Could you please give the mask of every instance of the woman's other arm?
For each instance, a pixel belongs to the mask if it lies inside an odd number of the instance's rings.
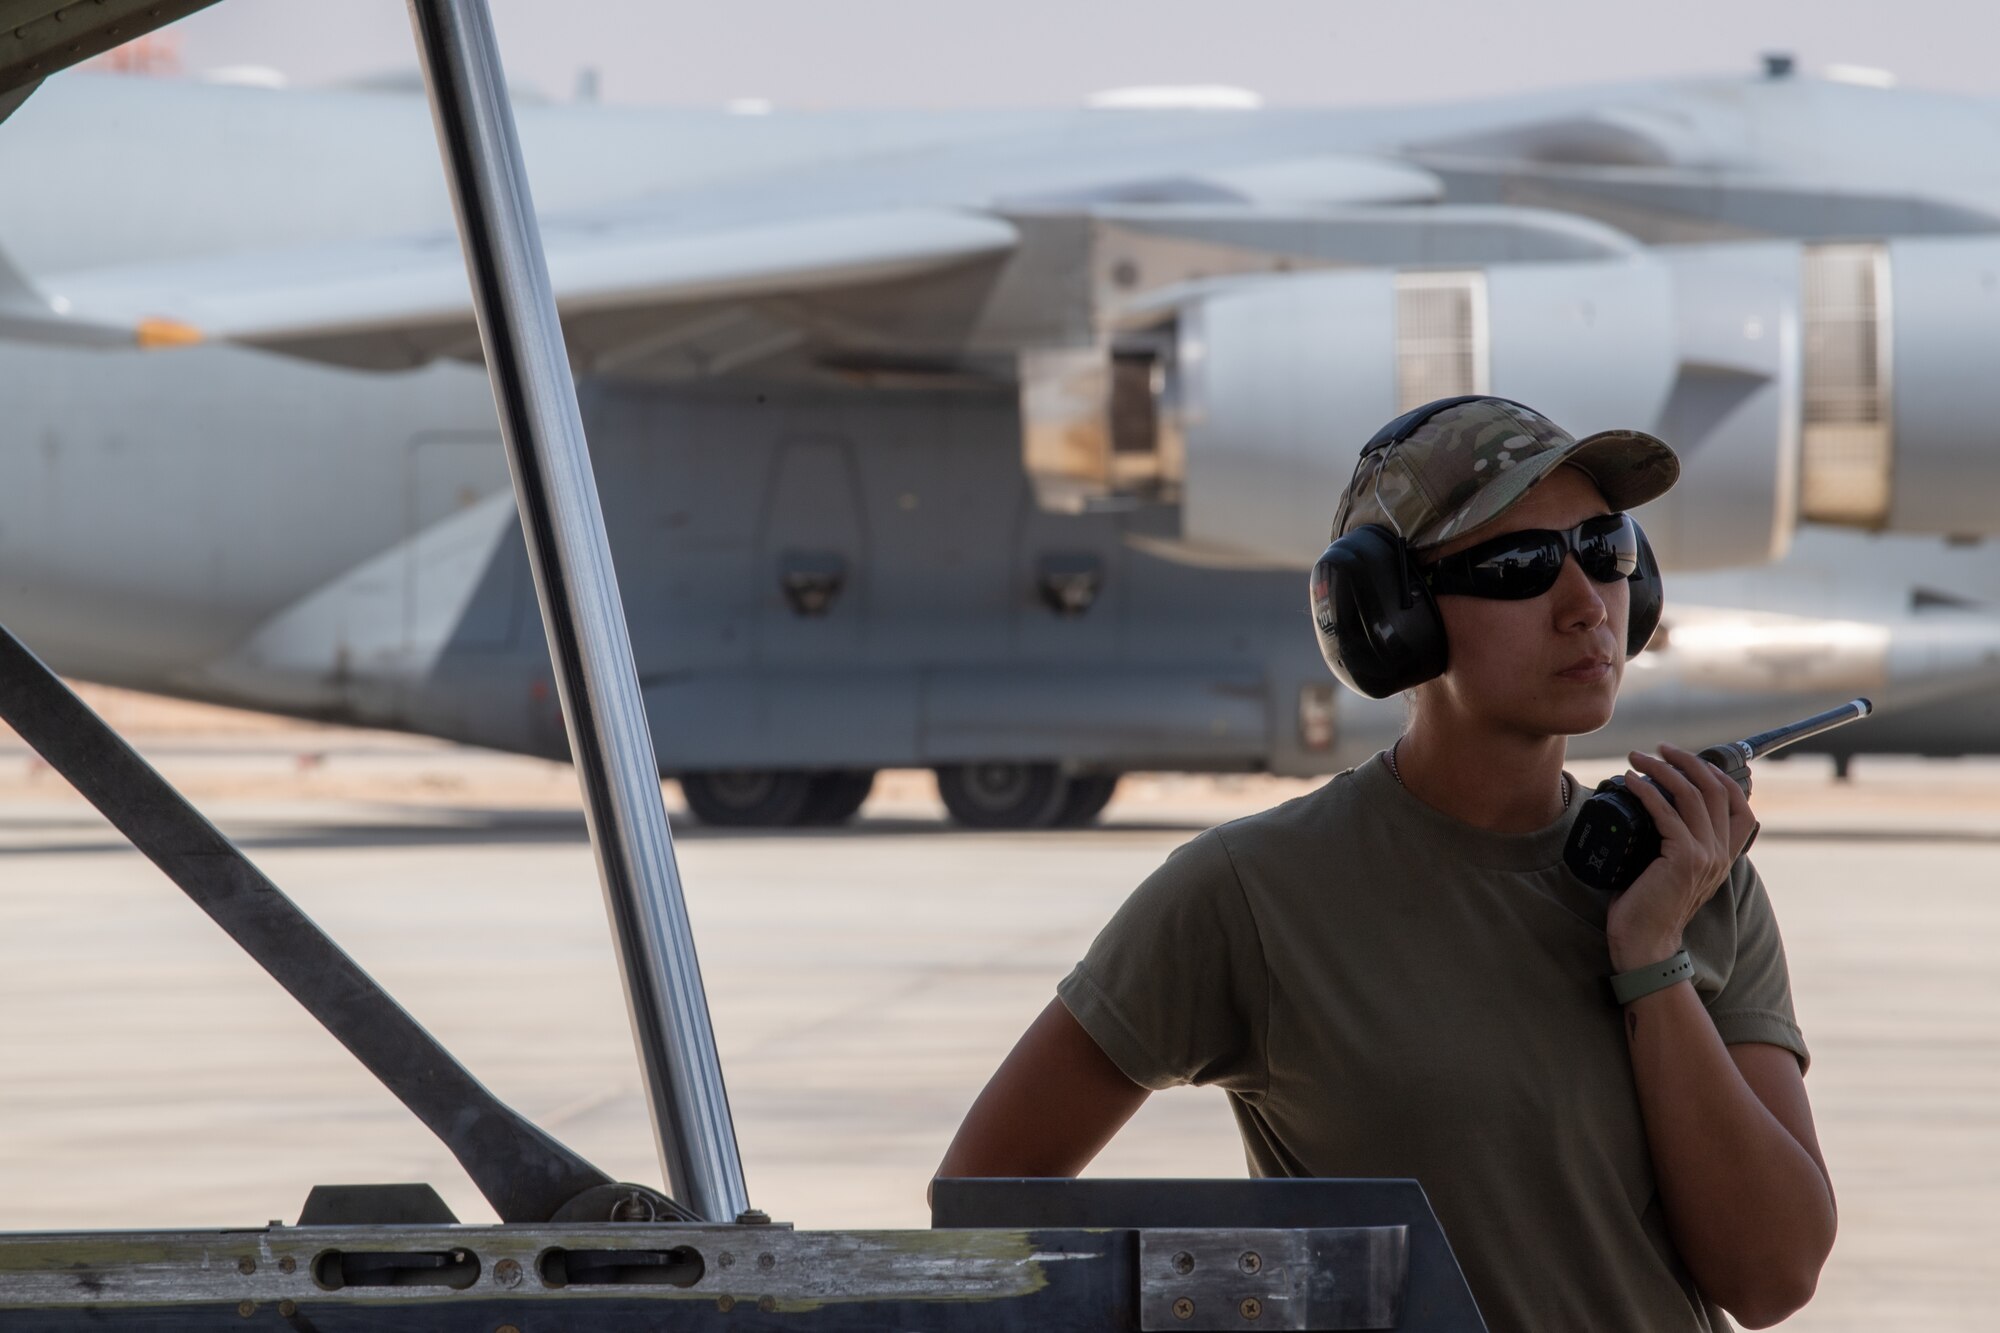
[[[1763,1329],[1807,1304],[1834,1241],[1835,1205],[1797,1059],[1789,1050],[1760,1042],[1725,1046],[1693,986],[1683,983],[1642,998],[1627,1007],[1628,1042],[1651,1154],[1671,1233],[1699,1288],[1747,1327]]]
[[[1699,1288],[1745,1325],[1756,1329],[1778,1322],[1809,1301],[1834,1240],[1837,1210],[1796,1056],[1779,1046],[1756,1042],[1726,1045],[1692,984],[1683,981],[1626,1006],[1628,1046],[1651,1154],[1670,1231]],[[1614,972],[1658,963],[1681,947],[1682,928],[1728,874],[1757,825],[1742,790],[1696,755],[1663,745],[1667,762],[1640,754],[1633,762],[1672,796],[1672,805],[1647,783],[1630,783],[1662,831],[1663,854],[1614,905],[1607,926]]]
[[[1131,1081],[1094,1041],[1059,998],[1049,1003],[996,1071],[967,1114],[935,1174],[939,1177],[1066,1177],[1078,1175],[1147,1098],[1148,1090]]]
[[[1235,1090],[1261,1087],[1269,1078],[1262,1051],[1270,988],[1257,929],[1232,860],[1218,832],[1211,829],[1179,848],[1130,895],[991,1079],[967,1115],[936,1174],[947,1177],[1010,1176],[1068,1177],[1080,1172],[1142,1104],[1149,1088],[1211,1083]]]

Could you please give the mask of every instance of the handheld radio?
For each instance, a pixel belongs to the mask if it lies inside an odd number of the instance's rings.
[[[1600,783],[1578,812],[1564,851],[1565,864],[1585,883],[1600,890],[1621,891],[1629,886],[1660,853],[1661,841],[1654,820],[1620,774]],[[1752,787],[1748,762],[1791,744],[1864,717],[1873,710],[1870,701],[1863,697],[1841,706],[1765,732],[1701,750],[1698,756],[1723,772],[1749,796]],[[1666,795],[1651,778],[1645,780]]]

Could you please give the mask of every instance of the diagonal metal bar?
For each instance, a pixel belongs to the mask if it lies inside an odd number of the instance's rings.
[[[474,305],[617,954],[664,1172],[674,1196],[703,1221],[731,1222],[748,1206],[741,1160],[659,784],[659,773],[572,379],[489,11],[483,0],[408,0],[474,299]]]
[[[11,633],[0,626],[0,716],[307,1010],[447,1146],[504,1222],[545,1222],[586,1189],[611,1183],[609,1177],[496,1098],[238,849]]]

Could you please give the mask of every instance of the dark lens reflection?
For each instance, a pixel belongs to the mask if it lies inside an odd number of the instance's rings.
[[[1573,550],[1586,574],[1599,583],[1610,583],[1630,576],[1638,566],[1638,539],[1636,527],[1627,515],[1620,513],[1591,518],[1567,531],[1527,530],[1510,534],[1441,562],[1439,590],[1500,599],[1528,599],[1547,591],[1559,578],[1562,563]]]
[[[1580,564],[1591,577],[1600,582],[1611,582],[1631,575],[1638,567],[1638,537],[1636,528],[1629,516],[1621,513],[1588,520],[1574,531]]]

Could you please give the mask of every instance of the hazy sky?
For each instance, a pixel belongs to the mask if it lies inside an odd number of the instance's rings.
[[[1094,90],[1140,84],[1232,83],[1291,104],[1424,100],[1566,84],[1751,69],[1762,50],[1794,51],[1807,71],[1837,63],[1886,68],[1905,86],[2000,95],[2000,6],[1975,0],[1682,0],[1674,6],[1570,0],[1006,0],[491,0],[512,77],[559,99],[570,96],[582,68],[597,70],[604,101],[710,104],[761,96],[781,106],[1076,105]],[[272,66],[299,86],[415,66],[402,0],[224,0],[172,28],[179,64],[189,72],[246,64]]]

